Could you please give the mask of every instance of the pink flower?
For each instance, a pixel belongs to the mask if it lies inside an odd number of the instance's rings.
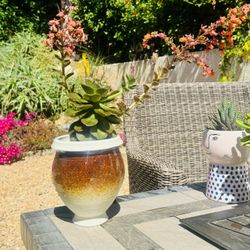
[[[163,33],[159,33],[159,38],[164,39],[165,39],[166,35]]]
[[[87,35],[85,34],[80,22],[75,20],[69,16],[70,11],[71,11],[75,8],[67,7],[64,10],[60,11],[57,15],[58,18],[50,21],[49,23],[50,27],[50,32],[48,36],[49,38],[47,39],[45,44],[49,47],[60,51],[60,53],[65,53],[70,57],[74,55],[74,51],[76,47],[77,43],[81,42],[86,43],[88,39]]]
[[[68,25],[67,28],[68,31],[71,32],[74,30],[74,27],[70,25]]]
[[[59,18],[63,18],[65,16],[63,11],[60,11],[57,15]]]
[[[12,112],[8,114],[7,113],[6,117],[0,119],[0,165],[5,164],[10,164],[15,161],[21,159],[24,152],[23,150],[20,146],[15,144],[11,142],[12,140],[10,132],[14,129],[18,127],[25,126],[30,122],[30,119],[20,120],[14,119],[16,113]],[[27,118],[31,118],[33,114],[36,114],[34,112],[30,112],[30,113],[27,117]]]
[[[57,20],[51,20],[50,19],[49,24],[53,26],[55,25],[58,25],[59,23],[59,21]]]

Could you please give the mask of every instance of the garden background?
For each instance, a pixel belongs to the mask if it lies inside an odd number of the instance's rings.
[[[43,45],[49,31],[49,21],[55,17],[62,2],[68,3],[69,1],[46,0],[42,1],[16,0],[1,0],[0,5],[0,115],[0,168],[1,189],[0,194],[0,249],[23,249],[19,228],[19,217],[22,212],[50,207],[62,204],[55,191],[50,178],[53,155],[50,150],[50,146],[54,137],[64,133],[69,119],[63,115],[67,105],[67,97],[58,84],[60,77],[54,70],[58,64],[53,51]],[[134,0],[95,0],[91,1],[79,0],[70,1],[78,8],[73,16],[83,24],[84,31],[88,36],[88,43],[79,46],[74,69],[79,70],[78,62],[82,60],[82,54],[86,54],[92,67],[98,66],[98,71],[101,76],[107,75],[115,87],[122,79],[123,74],[134,70],[137,81],[144,82],[151,75],[155,65],[150,59],[156,51],[158,56],[170,55],[170,51],[162,40],[155,40],[153,49],[147,50],[142,47],[142,40],[144,35],[153,31],[163,32],[174,38],[175,43],[179,44],[179,38],[186,34],[192,34],[197,35],[201,24],[208,25],[226,14],[229,8],[246,4],[247,0],[157,0],[138,1]],[[244,67],[236,68],[250,56],[249,21],[249,16],[246,24],[240,28],[235,36],[236,45],[234,50],[225,51],[223,56],[218,56],[217,50],[209,55],[215,68],[224,56],[224,62],[220,65],[220,70],[216,70],[215,80],[236,80],[246,77],[241,74]],[[180,63],[173,72],[169,80],[173,82],[181,79],[192,80],[185,77],[192,66]],[[191,76],[193,81],[208,81],[209,78],[201,78],[199,70]],[[128,193],[128,185],[126,181],[120,194]],[[237,67],[227,68],[231,65],[233,56],[238,57],[233,62]],[[168,57],[160,57],[157,63],[167,60]]]

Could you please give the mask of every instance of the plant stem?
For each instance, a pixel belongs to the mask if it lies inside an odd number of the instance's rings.
[[[62,78],[62,86],[68,91],[67,83],[66,81],[65,68],[64,63],[65,59],[63,49],[60,51],[61,55],[62,60],[61,58],[61,64]]]
[[[132,110],[138,106],[139,104],[143,102],[145,98],[149,97],[149,93],[151,89],[152,89],[156,86],[158,86],[161,80],[169,78],[168,77],[170,72],[173,68],[174,63],[178,60],[177,59],[176,56],[172,56],[174,57],[163,67],[156,73],[155,73],[153,78],[152,81],[144,85],[144,91],[141,95],[137,96],[135,96],[133,101],[131,105],[126,109],[126,113],[130,112]]]

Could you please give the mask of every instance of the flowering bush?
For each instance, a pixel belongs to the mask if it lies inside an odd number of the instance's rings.
[[[11,137],[9,136],[11,131],[18,127],[22,127],[26,125],[30,122],[31,118],[36,114],[33,112],[29,112],[31,113],[27,114],[24,120],[17,120],[15,119],[16,113],[12,112],[13,113],[9,113],[6,117],[0,119],[0,165],[6,164],[10,164],[15,161],[21,159],[24,152],[24,151],[21,146],[20,146],[15,143],[11,142]]]
[[[227,17],[222,17],[214,23],[212,23],[208,26],[202,26],[199,33],[196,37],[192,35],[186,35],[180,38],[181,45],[176,45],[172,38],[163,33],[159,33],[155,31],[145,35],[142,44],[145,49],[152,49],[152,39],[158,38],[163,40],[170,48],[173,55],[172,59],[167,62],[164,66],[159,68],[157,72],[155,72],[152,81],[144,85],[143,93],[134,97],[134,102],[128,107],[126,107],[126,113],[144,101],[149,95],[149,91],[159,85],[161,80],[166,79],[173,68],[178,61],[183,61],[192,62],[196,64],[203,69],[203,75],[214,76],[214,71],[208,66],[206,62],[206,58],[202,58],[198,55],[192,52],[198,47],[196,46],[204,47],[206,50],[208,52],[216,46],[223,53],[224,49],[228,48],[234,44],[234,39],[233,35],[235,30],[245,21],[250,10],[250,4],[246,4],[241,7],[237,8],[231,9]]]
[[[37,116],[30,120],[30,122],[26,125],[28,126],[20,126],[11,131],[11,136],[14,141],[19,145],[21,145],[22,149],[26,152],[30,152],[35,153],[42,150],[50,149],[54,138],[60,135],[65,134],[65,132],[57,127],[53,122],[49,120],[45,117],[41,115],[42,116]]]
[[[191,52],[199,46],[204,47],[207,52],[216,47],[223,53],[225,49],[233,47],[234,43],[234,33],[239,26],[247,20],[247,17],[250,10],[250,4],[246,4],[242,6],[235,8],[229,10],[227,17],[222,17],[217,21],[208,25],[202,25],[198,35],[196,37],[193,35],[185,35],[178,40],[183,44],[181,45],[176,45],[170,37],[163,33],[153,32],[145,35],[143,41],[143,47],[146,49],[154,49],[154,43],[153,41],[157,38],[162,39],[171,49],[174,56],[171,64],[175,63],[175,62],[184,60],[188,61],[192,61],[196,64],[203,69],[203,75],[208,75],[213,76],[214,74],[213,70],[206,64],[206,58],[200,58],[200,56]]]

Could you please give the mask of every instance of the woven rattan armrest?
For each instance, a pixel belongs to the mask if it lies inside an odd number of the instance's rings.
[[[173,167],[167,162],[159,159],[153,156],[146,152],[140,150],[133,147],[133,150],[127,149],[127,152],[129,171],[130,193],[134,193],[139,192],[163,188],[167,186],[186,184],[187,180],[186,176],[181,169],[179,170]]]

